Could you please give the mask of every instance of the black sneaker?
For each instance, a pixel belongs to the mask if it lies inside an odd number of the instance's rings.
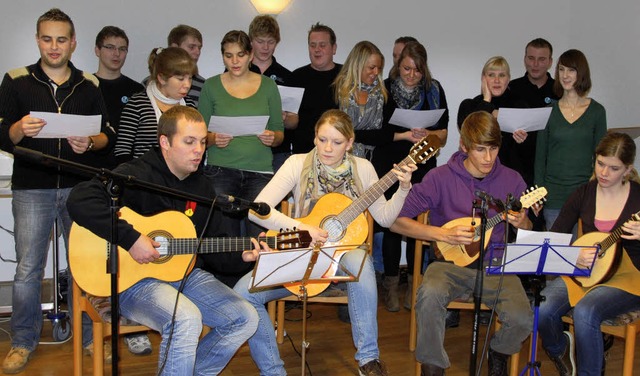
[[[507,366],[509,355],[497,352],[490,348],[489,351],[488,360],[489,376],[508,376],[508,368]]]
[[[378,360],[372,360],[359,368],[359,376],[387,376],[388,374],[386,369],[382,363]]]
[[[350,318],[350,316],[347,304],[339,304],[338,307],[338,317],[340,321],[350,324],[351,323]]]
[[[563,332],[567,343],[564,351],[562,355],[557,356],[553,356],[545,350],[545,351],[550,359],[554,364],[560,376],[571,376],[575,375],[575,366],[574,347],[574,343],[572,334],[567,331]]]

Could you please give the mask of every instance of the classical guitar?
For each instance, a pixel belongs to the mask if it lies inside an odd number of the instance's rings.
[[[623,233],[622,227],[618,227],[610,233],[592,232],[584,235],[577,239],[572,245],[577,246],[590,246],[599,245],[598,252],[589,277],[572,277],[573,281],[582,287],[587,288],[608,281],[616,272],[620,264],[623,250],[619,242],[620,238]],[[631,216],[630,220],[635,221],[640,221],[640,211]]]
[[[198,241],[193,223],[186,215],[177,211],[167,211],[151,216],[143,216],[125,207],[120,210],[121,216],[139,232],[148,236],[161,244],[158,250],[161,256],[156,262],[141,265],[133,259],[126,250],[118,247],[119,266],[118,275],[118,291],[122,292],[144,278],[153,278],[165,281],[176,281],[182,279],[193,267],[195,260],[193,256]],[[107,296],[111,295],[110,284],[110,275],[106,271],[110,243],[74,222],[70,231],[69,246],[69,264],[74,279],[85,292],[97,296]],[[230,237],[228,238],[204,238],[198,253],[235,252],[254,249],[250,237]],[[308,247],[312,240],[307,231],[293,231],[257,239],[266,242],[273,250],[282,250]]]
[[[454,245],[441,241],[435,242],[434,250],[437,257],[442,258],[459,266],[466,266],[472,263],[479,257],[481,228],[480,230],[479,220],[476,220],[477,224],[474,228],[474,238],[472,243],[468,245]],[[539,188],[532,188],[528,189],[528,193],[523,194],[519,199],[523,208],[528,208],[537,203],[541,202],[547,194],[546,188],[543,187]],[[487,220],[487,228],[485,234],[485,247],[487,246],[490,239],[493,227],[504,220],[506,212],[504,211]],[[473,217],[465,217],[452,220],[441,227],[446,228],[452,228],[456,226],[472,226]]]
[[[309,215],[299,219],[303,223],[320,227],[329,233],[328,240],[324,245],[328,247],[343,245],[350,245],[359,246],[366,241],[368,234],[368,223],[364,213],[369,206],[380,197],[397,181],[397,175],[390,171],[369,188],[354,201],[340,193],[329,193],[320,198]],[[434,135],[428,135],[415,144],[407,157],[396,165],[403,166],[411,163],[422,164],[437,153],[440,147],[440,139]],[[308,296],[313,296],[319,294],[329,286],[329,282],[310,283],[306,287]],[[299,293],[299,284],[295,283],[284,286],[295,294]],[[325,272],[324,276],[334,276],[339,266],[333,265]],[[337,259],[344,251],[336,251],[333,257]]]

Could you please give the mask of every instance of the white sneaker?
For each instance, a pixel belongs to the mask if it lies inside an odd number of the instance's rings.
[[[142,333],[138,334],[131,334],[124,336],[124,341],[128,348],[129,352],[135,355],[147,355],[152,353],[152,346],[148,336],[146,333]]]

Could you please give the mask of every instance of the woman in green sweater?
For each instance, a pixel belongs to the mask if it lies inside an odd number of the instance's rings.
[[[272,157],[271,147],[281,145],[284,135],[281,100],[276,84],[271,78],[249,71],[253,55],[252,48],[248,35],[242,31],[232,30],[224,36],[221,43],[221,50],[226,72],[206,80],[201,93],[198,109],[208,123],[212,115],[230,117],[269,116],[264,131],[258,135],[234,136],[209,131],[205,173],[211,177],[217,194],[230,195],[252,201],[273,176]],[[218,254],[217,262],[213,262],[204,268],[231,286],[253,266],[241,261],[239,254]],[[226,214],[227,219],[231,222],[235,230],[227,236],[257,236],[262,229],[247,220],[247,210]]]
[[[551,228],[568,196],[578,187],[588,181],[593,171],[593,159],[595,148],[606,132],[607,128],[605,108],[595,100],[587,96],[591,88],[590,70],[586,57],[580,50],[570,49],[561,55],[556,66],[554,90],[555,94],[561,97],[554,105],[545,130],[539,132],[537,143],[535,163],[535,182],[538,186],[547,188],[548,194],[544,210],[544,216],[547,228]]]

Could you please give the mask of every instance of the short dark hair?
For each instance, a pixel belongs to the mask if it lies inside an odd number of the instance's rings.
[[[590,75],[590,70],[588,62],[585,55],[579,50],[575,49],[571,49],[566,51],[560,56],[556,65],[555,75],[554,92],[558,97],[562,97],[564,91],[560,82],[559,75],[559,65],[570,68],[575,69],[577,73],[577,78],[574,87],[578,95],[583,96],[587,94],[590,90],[592,85]]]
[[[394,44],[403,43],[401,44],[406,44],[410,42],[417,42],[419,41],[415,38],[411,36],[400,36],[402,37],[398,37],[394,42]]]
[[[101,30],[96,37],[95,46],[101,48],[103,45],[105,39],[111,37],[123,38],[126,42],[128,48],[129,43],[129,39],[124,30],[118,27],[114,26],[104,26]]]
[[[330,36],[330,42],[332,46],[336,44],[337,40],[336,35],[334,31],[331,27],[321,24],[318,21],[316,24],[312,25],[308,33],[308,41],[309,41],[311,33],[316,32],[325,32],[329,34]]]
[[[62,22],[67,22],[70,26],[71,37],[75,37],[75,28],[73,22],[69,16],[58,8],[52,8],[46,12],[38,18],[36,28],[37,35],[39,35],[39,28],[41,23],[47,21]]]
[[[204,123],[204,119],[200,112],[194,108],[187,106],[177,105],[172,107],[163,113],[158,122],[157,131],[158,143],[162,135],[166,136],[170,144],[171,144],[173,136],[177,133],[177,125],[180,120],[184,119],[193,122],[200,122]]]
[[[243,51],[251,53],[252,47],[250,39],[248,35],[244,31],[238,30],[231,30],[225,34],[221,42],[221,51],[224,55],[224,48],[226,44],[230,43],[234,43],[239,45]]]
[[[463,146],[468,150],[472,148],[474,144],[501,147],[501,133],[499,125],[495,117],[486,111],[476,111],[466,117],[461,127],[460,134],[460,139]]]
[[[553,54],[553,48],[550,42],[549,42],[545,39],[541,38],[537,38],[532,40],[526,45],[525,49],[525,53],[526,55],[526,51],[529,47],[540,48],[545,48],[549,49],[550,53],[550,58]]]
[[[257,37],[262,36],[266,36],[273,37],[276,41],[276,43],[279,43],[281,39],[279,26],[276,20],[273,16],[269,15],[257,15],[252,21],[250,25],[248,34],[251,40],[253,40]]]
[[[173,28],[170,32],[167,38],[167,45],[170,46],[173,44],[180,45],[186,38],[190,36],[196,39],[201,43],[203,43],[202,33],[197,29],[188,25],[180,24]]]

